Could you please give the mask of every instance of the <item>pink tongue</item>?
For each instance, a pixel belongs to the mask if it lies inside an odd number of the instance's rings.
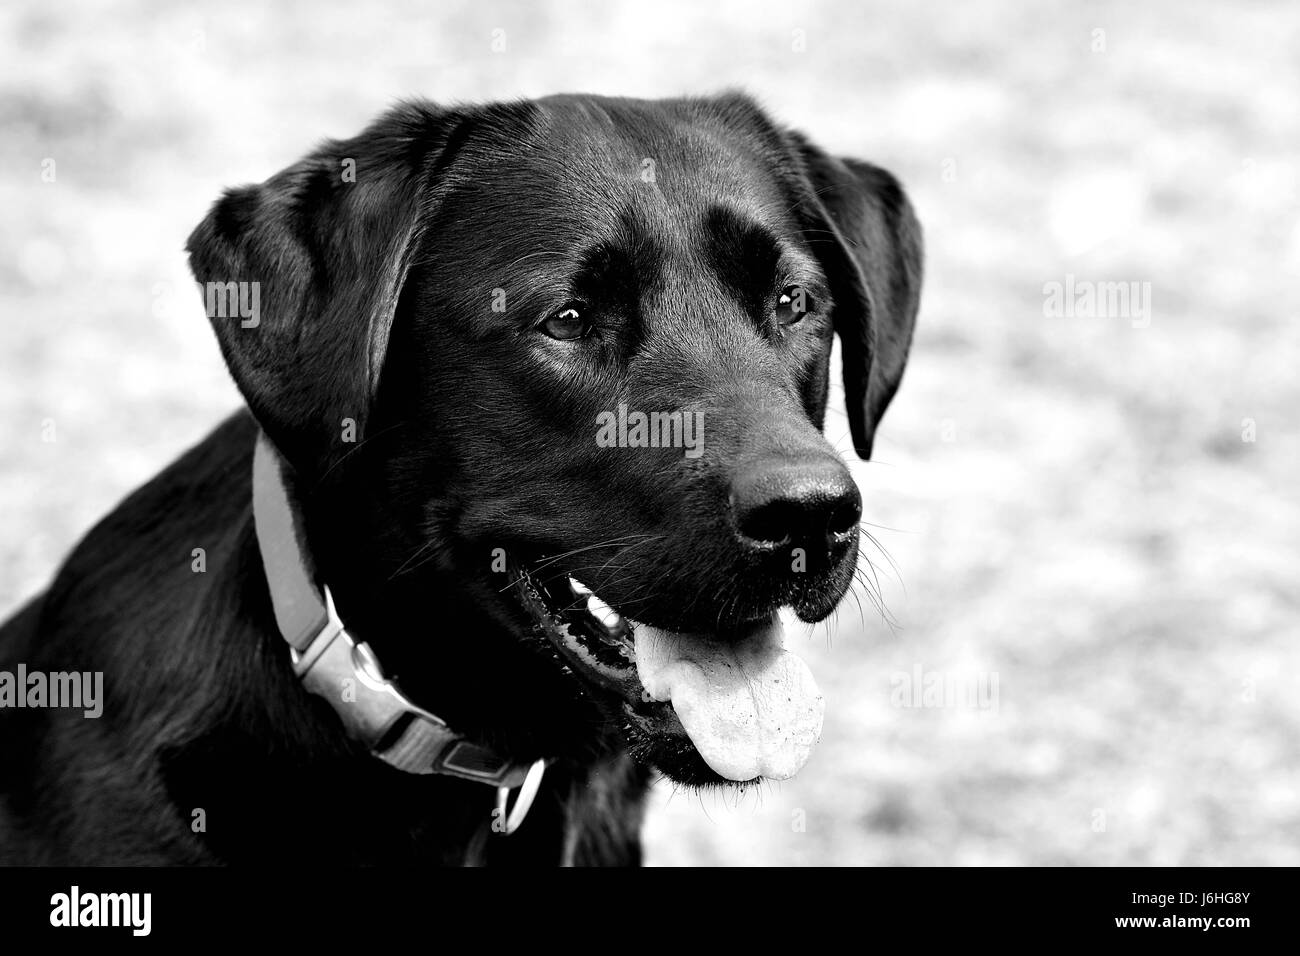
[[[682,634],[635,623],[634,634],[638,675],[645,690],[657,701],[670,701],[696,749],[715,772],[730,780],[745,781],[758,777],[786,780],[804,765],[820,737],[825,702],[806,663],[783,648],[783,627],[775,614],[769,624],[737,644],[724,644],[707,635]]]

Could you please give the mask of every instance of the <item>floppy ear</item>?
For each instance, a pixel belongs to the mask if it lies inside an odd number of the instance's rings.
[[[790,136],[810,189],[802,204],[811,217],[808,239],[828,271],[835,303],[834,325],[841,340],[844,382],[854,448],[862,459],[870,458],[876,428],[899,384],[910,347],[922,280],[922,232],[913,210],[898,181],[887,171],[858,160],[831,157],[796,133]]]
[[[424,103],[396,107],[351,140],[326,142],[309,156],[263,183],[228,190],[187,240],[190,263],[230,372],[259,423],[283,455],[297,467],[318,475],[364,438],[367,415],[378,383],[398,298],[432,205],[428,192],[453,124],[451,114]]]

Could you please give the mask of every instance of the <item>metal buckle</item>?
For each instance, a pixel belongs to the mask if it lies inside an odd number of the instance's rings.
[[[516,831],[525,819],[538,793],[547,761],[534,761],[520,783],[513,807],[509,807],[510,781],[519,779],[517,766],[484,748],[457,737],[440,718],[411,702],[385,674],[377,657],[367,643],[356,641],[348,634],[338,614],[330,591],[327,585],[323,589],[327,618],[326,624],[302,653],[291,647],[291,662],[305,689],[328,700],[351,736],[363,743],[376,757],[403,771],[422,773],[444,773],[497,786],[497,800],[491,829],[506,836]],[[409,715],[432,726],[420,730],[427,738],[414,737],[410,750],[395,745],[382,752],[377,749],[398,721]],[[342,699],[349,680],[356,699]],[[431,757],[417,769],[420,754]],[[439,748],[438,737],[450,740]],[[406,729],[402,741],[412,732]]]
[[[397,721],[410,712],[448,733],[446,724],[439,718],[411,702],[385,675],[378,659],[368,644],[354,640],[347,632],[339,617],[329,587],[323,587],[328,623],[303,653],[291,648],[291,658],[295,672],[309,691],[323,697],[332,703],[350,735],[374,750]],[[355,700],[344,700],[342,696],[345,687],[355,692]]]

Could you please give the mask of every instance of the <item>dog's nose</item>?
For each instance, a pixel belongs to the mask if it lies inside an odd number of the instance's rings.
[[[737,531],[743,545],[754,550],[769,551],[788,548],[803,548],[810,557],[831,556],[844,550],[861,516],[861,495],[846,467],[837,459],[827,456],[812,460],[768,459],[752,464],[732,481],[731,503]]]

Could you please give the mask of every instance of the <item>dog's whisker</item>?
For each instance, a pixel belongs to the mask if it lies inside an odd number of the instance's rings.
[[[428,561],[432,559],[432,555],[418,562],[412,566],[412,562],[436,546],[438,540],[434,539],[427,542],[418,549],[409,557],[389,576],[388,580],[392,581],[400,575],[408,570],[409,566],[411,571],[419,567]]]
[[[865,573],[862,569],[858,568],[854,570],[854,584],[861,585],[862,589],[882,620],[890,629],[892,634],[897,635],[898,622],[886,605],[877,583],[873,586],[873,582],[866,578]],[[858,600],[857,588],[853,587],[850,592]],[[860,600],[858,606],[861,610]],[[865,626],[865,618],[862,623]]]
[[[862,560],[866,566],[866,570],[870,573],[875,592],[878,596],[882,594],[879,578],[875,564],[866,556],[862,556]],[[857,565],[854,570],[855,574],[864,570],[861,565]]]
[[[661,535],[654,535],[633,544],[625,546],[600,565],[576,565],[568,568],[571,575],[580,578],[587,572],[593,572],[588,576],[595,580],[605,576],[606,570],[612,570],[613,575],[602,579],[602,588],[608,590],[622,584],[620,583],[637,570],[631,563],[622,563],[618,565],[611,565],[614,561],[624,558],[632,551],[639,547],[662,539]]]
[[[647,538],[652,536],[648,534],[633,534],[610,539],[591,545],[574,549],[548,558],[532,566],[530,570],[539,571],[580,553],[615,546],[622,542],[638,538]]]
[[[550,557],[543,561],[529,567],[530,572],[537,573],[543,570],[578,554],[616,546],[621,542],[639,538],[654,538],[659,536],[646,534],[633,534],[611,539],[592,545],[579,548]],[[507,591],[513,586],[514,582],[512,581],[499,589],[499,593]]]
[[[913,535],[911,534],[918,534],[919,532],[896,528],[890,526],[886,526],[866,521],[862,519],[859,523],[859,528],[866,528],[868,527],[893,533]]]
[[[619,538],[612,538],[599,544],[589,545],[584,548],[576,548],[529,567],[529,571],[535,574],[566,560],[574,555],[604,548],[611,548],[621,541],[626,541],[633,537],[652,538],[658,538],[658,535],[629,535]],[[565,567],[564,570],[571,576],[576,576],[573,572],[583,570],[590,570],[590,566],[579,566],[577,567]],[[647,542],[639,540],[636,544],[628,545],[618,551],[610,561],[617,557],[625,550],[629,550]],[[498,593],[509,591],[513,586],[513,580],[498,591]]]
[[[612,557],[603,565],[596,569],[596,573],[600,573],[604,568],[617,557],[623,557],[631,551],[646,544],[661,541],[664,537],[661,535],[648,535],[644,540],[625,547]]]
[[[346,461],[363,449],[368,447],[379,438],[384,436],[404,426],[407,422],[399,421],[387,427],[372,435],[368,435],[345,453],[324,472],[316,483],[317,487],[323,485],[326,478]]]
[[[897,580],[902,584],[901,571],[892,557],[884,546],[874,535],[860,527],[860,532],[863,537],[870,542],[873,546],[889,564],[894,573]]]

